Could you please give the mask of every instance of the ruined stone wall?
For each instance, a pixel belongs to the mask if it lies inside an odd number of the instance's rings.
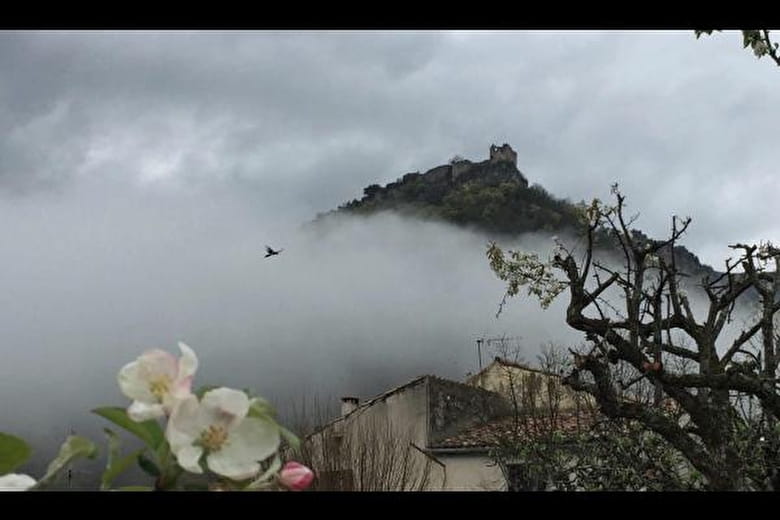
[[[527,187],[528,183],[524,176],[516,169],[516,167],[508,162],[502,161],[496,162],[484,161],[472,165],[472,167],[460,174],[457,180],[458,183],[465,183],[471,181],[476,181],[485,186],[496,186],[504,182],[511,181],[516,181]]]
[[[428,171],[424,174],[423,178],[426,182],[433,183],[449,183],[452,178],[452,165],[443,165],[432,169]]]
[[[515,151],[506,143],[501,146],[491,145],[490,150],[490,162],[497,162],[504,161],[509,162],[516,166],[517,164],[517,155]]]
[[[460,176],[468,172],[472,168],[473,164],[472,162],[467,160],[463,160],[452,164],[452,181],[456,182]]]
[[[429,389],[428,445],[431,446],[451,436],[462,429],[474,425],[481,424],[492,419],[509,415],[511,411],[509,404],[501,395],[464,384],[432,377],[429,381]]]

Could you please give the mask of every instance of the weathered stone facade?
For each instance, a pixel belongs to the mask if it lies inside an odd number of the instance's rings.
[[[501,146],[491,145],[490,150],[490,162],[499,162],[504,161],[509,162],[515,166],[517,165],[517,156],[516,152],[512,149],[510,145],[505,143]]]
[[[339,490],[502,490],[507,486],[500,468],[495,466],[484,448],[469,450],[436,447],[447,437],[508,413],[508,405],[499,394],[430,375],[420,377],[378,396],[360,403],[353,408],[353,398],[349,398],[341,416],[305,439],[312,467],[322,478],[331,479],[338,475]],[[387,482],[398,475],[391,466],[396,466],[406,472],[404,481]],[[388,475],[379,480],[371,472],[383,471]]]
[[[466,160],[462,160],[452,164],[452,172],[451,176],[453,182],[457,182],[459,178],[465,173],[472,169],[474,164],[470,161]]]
[[[441,184],[450,183],[452,180],[452,165],[442,165],[427,171],[422,177],[425,182],[437,184]]]
[[[506,400],[499,394],[479,388],[444,379],[432,377],[428,384],[429,411],[428,418],[429,422],[427,444],[432,447],[436,446],[443,440],[466,428],[508,415],[511,411]]]
[[[500,358],[496,357],[492,363],[479,372],[466,380],[466,384],[500,394],[512,403],[531,397],[538,407],[551,401],[550,394],[554,392],[557,396],[559,410],[567,412],[577,409],[584,404],[583,400],[590,400],[562,384],[561,375],[548,373]]]
[[[507,143],[501,146],[491,145],[489,159],[477,163],[464,159],[459,160],[450,164],[438,166],[429,170],[420,177],[427,183],[448,185],[461,183],[479,179],[492,183],[510,180],[518,181],[528,187],[528,181],[517,169],[517,154]],[[411,177],[407,173],[400,182],[416,180],[417,176]]]
[[[428,375],[420,377],[371,399],[359,402],[353,397],[342,400],[342,415],[319,429],[303,441],[310,449],[312,467],[325,479],[338,478],[339,485],[331,489],[354,490],[506,490],[508,486],[504,470],[491,458],[490,450],[508,429],[516,428],[513,402],[517,402],[517,395],[512,396],[512,388],[520,386],[550,389],[552,385],[562,392],[559,417],[561,431],[578,431],[588,425],[580,423],[578,416],[568,413],[580,407],[568,388],[560,388],[560,376],[496,358],[494,362],[464,383]],[[394,480],[399,473],[404,473],[404,480]]]

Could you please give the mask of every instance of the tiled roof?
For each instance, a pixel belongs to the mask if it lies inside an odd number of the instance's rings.
[[[486,449],[497,445],[503,440],[512,439],[514,431],[517,439],[528,439],[542,435],[550,430],[550,421],[549,417],[519,418],[516,422],[514,417],[505,417],[470,427],[462,430],[458,433],[439,442],[434,446],[430,446],[431,449],[451,449],[482,448]],[[560,413],[555,422],[555,431],[564,434],[572,434],[587,430],[594,420],[593,416],[582,413],[578,415],[574,413]]]

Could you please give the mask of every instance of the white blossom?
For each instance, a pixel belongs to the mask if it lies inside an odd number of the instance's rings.
[[[124,366],[119,372],[118,379],[120,388],[125,395],[134,400],[127,411],[130,418],[136,421],[144,421],[170,414],[176,402],[191,395],[191,387],[193,378],[198,366],[198,360],[194,352],[185,344],[180,342],[179,345],[182,355],[178,360],[170,353],[157,349],[147,351],[136,360]]]
[[[25,474],[10,473],[5,475],[0,476],[0,491],[21,491],[28,490],[36,484],[36,480],[33,478]]]
[[[166,437],[180,466],[187,471],[202,474],[201,458],[205,456],[206,466],[215,473],[236,480],[243,480],[255,476],[261,468],[260,463],[276,452],[280,442],[280,432],[277,424],[268,419],[249,416],[250,399],[244,392],[222,387],[207,392],[199,403],[196,396],[192,395],[178,403],[171,414],[166,431]]]

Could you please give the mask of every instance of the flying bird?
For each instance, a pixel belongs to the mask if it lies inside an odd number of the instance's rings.
[[[266,245],[266,253],[265,258],[267,258],[271,256],[280,254],[285,249],[280,249],[276,251],[275,251],[270,247]]]

